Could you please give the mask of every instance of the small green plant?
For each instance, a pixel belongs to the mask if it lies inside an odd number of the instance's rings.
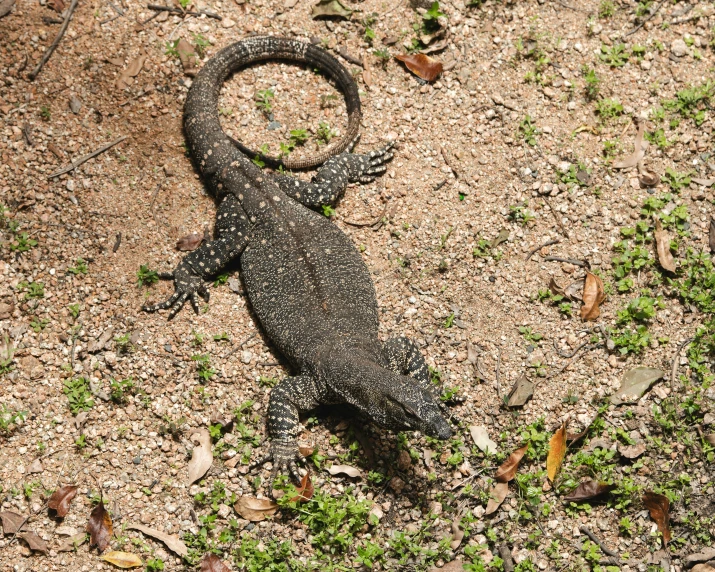
[[[388,63],[392,57],[390,52],[388,48],[377,49],[373,50],[373,54],[378,58],[383,68],[386,68]]]
[[[49,319],[36,317],[30,322],[30,326],[36,334],[43,331],[49,322]]]
[[[127,333],[120,336],[116,336],[114,341],[115,341],[119,353],[127,354],[135,349],[133,343],[132,345],[130,334]]]
[[[27,415],[27,411],[15,411],[10,409],[4,404],[0,404],[0,434],[8,435],[15,429],[19,422],[24,422]]]
[[[295,129],[290,131],[289,136],[290,141],[292,148],[304,145],[307,141],[309,136],[307,130],[303,129]]]
[[[486,258],[491,255],[491,241],[484,239],[479,239],[477,243],[472,252],[474,257]]]
[[[40,115],[43,121],[50,121],[51,117],[51,111],[49,107],[45,105],[42,105],[40,109]]]
[[[165,54],[169,56],[174,57],[178,59],[180,56],[178,50],[179,39],[173,41],[169,41],[165,43]]]
[[[81,411],[87,411],[94,406],[89,381],[86,377],[79,377],[74,379],[64,381],[63,393],[67,396],[70,411],[74,416]]]
[[[533,220],[535,218],[533,214],[526,208],[528,204],[526,201],[521,205],[509,205],[509,211],[508,218],[511,222],[515,222],[523,226],[527,225],[529,221]]]
[[[330,205],[322,205],[322,212],[325,217],[330,218],[334,216],[336,212],[334,208]]]
[[[81,434],[75,441],[75,447],[80,451],[82,451],[87,445],[86,436],[85,434]]]
[[[629,55],[624,44],[622,43],[618,43],[612,46],[608,46],[602,45],[600,50],[599,59],[603,62],[611,67],[622,67],[627,63]]]
[[[673,192],[678,193],[683,189],[689,186],[691,181],[691,176],[687,173],[680,173],[669,167],[665,171],[663,179]]]
[[[20,291],[25,291],[24,300],[44,298],[45,294],[44,289],[44,283],[35,281],[35,282],[30,283],[23,281],[17,284]]]
[[[320,121],[316,134],[316,138],[319,144],[328,144],[335,135],[336,133],[331,129],[329,123]]]
[[[602,121],[607,121],[615,118],[619,116],[623,113],[623,107],[617,99],[611,98],[605,98],[596,102],[596,113]]]
[[[75,275],[82,274],[88,274],[88,267],[86,261],[79,257],[76,261],[76,266],[67,268],[68,272],[69,272]]]
[[[439,18],[447,15],[440,11],[440,7],[438,2],[433,2],[430,7],[422,16],[422,20],[423,30],[427,33],[436,32],[440,27]]]
[[[79,303],[74,303],[76,304],[69,304],[68,308],[72,317],[76,320],[79,316],[81,311],[81,308]]]
[[[210,356],[207,354],[202,354],[200,355],[194,355],[191,359],[197,363],[197,370],[198,376],[202,382],[202,383],[206,383],[216,374],[215,370],[211,368],[210,360]]]
[[[14,252],[18,252],[20,253],[29,251],[33,247],[37,246],[38,242],[36,240],[29,238],[29,234],[24,232],[18,234],[14,236],[14,241],[10,243],[10,250]]]
[[[532,343],[537,342],[543,339],[543,335],[539,333],[533,331],[531,327],[519,326],[518,330],[522,335],[527,342]]]
[[[520,123],[518,129],[518,133],[524,141],[528,144],[532,146],[536,146],[537,144],[536,136],[540,133],[538,129],[535,126],[531,117],[528,114]]]
[[[135,393],[136,387],[132,377],[121,380],[115,380],[113,377],[110,381],[110,397],[114,402],[119,404],[126,403],[128,395]]]
[[[150,269],[145,265],[141,265],[139,270],[137,273],[138,286],[149,286],[159,281],[158,273],[155,271]]]
[[[582,73],[585,83],[585,91],[587,99],[594,100],[599,96],[601,80],[597,75],[595,69],[589,67],[584,65],[582,69]]]
[[[373,27],[377,20],[377,13],[367,14],[364,19],[363,17],[362,23],[364,30],[363,36],[367,44],[371,46],[376,36]]]
[[[200,33],[194,33],[193,36],[194,43],[197,55],[202,58],[205,56],[206,50],[210,43],[208,39]]]
[[[226,333],[225,331],[220,334],[213,335],[213,340],[216,341],[230,341],[230,338],[227,332]]]
[[[598,17],[602,19],[606,19],[610,18],[615,14],[616,8],[615,3],[611,0],[602,0],[599,6],[598,11]]]
[[[164,562],[159,558],[151,558],[146,560],[145,567],[145,572],[162,572],[164,569]]]
[[[256,107],[261,110],[264,114],[269,115],[272,111],[272,101],[274,97],[274,92],[272,88],[267,89],[258,91],[255,96]]]

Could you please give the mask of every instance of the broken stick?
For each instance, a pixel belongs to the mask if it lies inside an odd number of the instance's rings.
[[[35,79],[54,52],[65,33],[74,11],[78,3],[78,0],[73,0],[68,10],[63,23],[54,41],[46,50],[37,66],[27,77],[32,81]]]
[[[123,136],[107,144],[92,152],[77,159],[66,166],[50,174],[48,178],[53,178],[71,171],[75,169],[87,161],[109,149],[128,138],[128,136]]]

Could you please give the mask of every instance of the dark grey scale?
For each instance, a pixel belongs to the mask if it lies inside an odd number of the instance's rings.
[[[270,392],[268,424],[272,440],[267,460],[274,461],[274,470],[288,471],[297,479],[299,413],[322,404],[347,403],[384,427],[401,430],[414,429],[446,440],[452,431],[440,412],[440,404],[429,391],[425,362],[418,349],[405,338],[382,345],[378,337],[378,308],[373,283],[364,261],[348,237],[325,217],[309,209],[333,203],[351,182],[369,182],[385,171],[385,163],[391,159],[390,146],[365,154],[351,153],[359,127],[360,107],[357,87],[350,73],[334,58],[319,48],[290,39],[253,38],[231,45],[209,60],[194,80],[186,101],[184,123],[189,150],[209,189],[221,201],[217,213],[216,238],[188,254],[171,274],[160,275],[174,280],[175,293],[165,302],[144,308],[148,311],[170,308],[169,317],[173,317],[188,299],[198,313],[198,295],[208,299],[205,280],[237,258],[251,304],[268,338],[291,364],[296,375],[286,378]],[[310,184],[264,172],[239,150],[246,148],[226,136],[220,128],[217,109],[220,85],[237,67],[272,58],[298,61],[319,69],[334,78],[346,95],[349,117],[348,138],[322,154],[296,163],[297,168],[325,163]]]

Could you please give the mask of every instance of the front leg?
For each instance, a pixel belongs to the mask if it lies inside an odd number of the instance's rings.
[[[390,151],[392,143],[368,154],[355,154],[347,152],[332,158],[325,162],[310,183],[286,175],[276,175],[275,179],[282,191],[308,208],[319,208],[325,205],[333,205],[337,199],[341,196],[349,182],[369,183],[386,170],[385,163],[392,159],[393,155]]]
[[[175,293],[164,302],[152,305],[146,305],[141,308],[148,312],[171,308],[167,319],[172,319],[180,310],[186,301],[190,301],[195,312],[199,313],[198,295],[208,302],[209,293],[204,282],[208,277],[218,274],[228,263],[241,253],[247,244],[250,224],[238,200],[232,195],[227,195],[223,200],[217,213],[217,239],[204,243],[198,248],[185,256],[173,272],[159,274],[160,278],[174,281]]]
[[[251,465],[250,469],[257,467],[268,461],[273,461],[273,477],[278,471],[282,473],[289,471],[293,478],[299,481],[300,476],[296,462],[306,461],[298,449],[297,438],[299,431],[299,411],[307,411],[320,405],[318,392],[314,378],[303,375],[285,378],[271,391],[268,410],[268,427],[271,438],[270,452],[263,458]]]

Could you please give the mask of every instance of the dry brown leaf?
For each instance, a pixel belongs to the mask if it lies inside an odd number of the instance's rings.
[[[581,308],[581,317],[583,321],[596,320],[600,314],[600,304],[604,301],[606,296],[602,280],[597,276],[586,270],[586,276],[583,293],[583,305]]]
[[[515,382],[507,397],[507,407],[511,408],[523,406],[533,395],[534,389],[534,384],[528,380],[525,374],[522,374]]]
[[[352,478],[359,477],[361,476],[360,470],[354,467],[346,465],[333,465],[328,468],[329,473],[334,476],[342,474]]]
[[[559,286],[552,276],[549,283],[549,288],[550,292],[554,295],[560,295],[567,298],[569,297],[565,291],[563,287]]]
[[[12,511],[2,511],[0,514],[0,520],[2,520],[3,531],[6,536],[17,533],[26,520],[26,517]]]
[[[126,569],[138,567],[144,565],[140,557],[134,554],[120,551],[110,551],[101,556],[101,559],[106,561],[120,568]]]
[[[48,551],[48,546],[46,541],[45,541],[34,532],[29,531],[18,534],[17,536],[22,539],[27,543],[31,550],[36,551],[42,552],[46,554]]]
[[[715,218],[711,217],[710,221],[709,232],[709,246],[711,254],[715,254]]]
[[[704,436],[705,441],[709,443],[711,445],[715,446],[715,433],[711,433]]]
[[[660,182],[660,176],[656,173],[647,169],[643,166],[643,162],[638,162],[638,169],[639,173],[638,180],[642,188],[643,187],[653,187],[657,186]]]
[[[623,445],[619,443],[618,448],[619,453],[624,457],[628,459],[633,459],[638,457],[644,453],[646,449],[646,444],[642,441],[638,443],[633,445]]]
[[[300,486],[296,490],[298,494],[289,500],[292,502],[306,502],[311,499],[314,493],[314,487],[309,473],[306,473],[302,478]]]
[[[647,490],[642,497],[643,504],[649,511],[650,517],[656,522],[657,526],[663,537],[663,541],[665,546],[671,541],[671,533],[669,525],[669,499],[663,495],[655,493]]]
[[[192,251],[196,249],[202,243],[203,239],[203,234],[193,233],[180,238],[177,242],[176,247],[179,251]]]
[[[659,262],[662,268],[668,272],[675,273],[676,271],[675,263],[670,248],[670,236],[663,230],[661,221],[657,218],[655,220],[655,229],[654,234]]]
[[[92,510],[87,527],[87,531],[90,535],[90,546],[96,545],[101,553],[109,546],[111,539],[113,527],[111,517],[104,506],[103,501],[99,501],[101,502]]]
[[[199,442],[192,452],[192,457],[188,464],[189,478],[189,485],[203,477],[212,465],[213,459],[210,434],[206,429],[200,428],[193,433],[191,437],[193,442]]]
[[[715,183],[715,178],[708,179],[700,178],[691,178],[691,181],[699,185],[707,187],[713,186]]]
[[[126,526],[127,529],[132,529],[137,530],[164,543],[171,551],[182,557],[186,556],[188,553],[188,548],[178,536],[168,534],[148,527],[138,523],[133,523]]]
[[[372,72],[367,55],[364,55],[362,62],[363,68],[362,77],[364,82],[366,86],[371,87],[373,84]]]
[[[429,82],[433,81],[442,73],[443,69],[442,63],[424,54],[405,54],[395,56],[396,59],[404,63],[409,70],[419,77]]]
[[[61,14],[64,10],[65,10],[66,6],[65,2],[62,0],[48,0],[47,2],[47,6],[56,11],[56,12]]]
[[[464,537],[465,533],[460,527],[461,517],[455,519],[452,523],[451,527],[452,531],[452,536],[450,546],[452,550],[456,550],[460,545]]]
[[[55,511],[57,516],[61,518],[65,517],[67,515],[72,499],[77,495],[78,486],[66,485],[61,487],[52,494],[48,501],[48,508]]]
[[[587,480],[582,482],[572,491],[567,495],[563,497],[563,500],[567,502],[580,502],[596,498],[607,494],[616,488],[615,485],[608,484],[603,482],[599,482],[591,480]]]
[[[620,161],[613,163],[613,168],[620,169],[628,168],[636,166],[644,157],[647,146],[647,142],[643,141],[645,125],[645,121],[640,121],[635,141],[634,150],[633,154],[622,161]]]
[[[691,570],[691,572],[715,572],[715,567],[714,567],[707,563],[703,563],[705,564],[698,564],[694,566]]]
[[[63,540],[57,548],[57,552],[61,552],[74,551],[78,547],[84,543],[88,538],[86,533],[78,533]]]
[[[10,13],[12,9],[15,4],[15,0],[0,0],[0,19]]]
[[[564,423],[553,435],[549,443],[549,448],[546,465],[547,465],[547,473],[549,480],[553,483],[560,469],[566,453],[566,423]]]
[[[192,77],[196,75],[198,71],[197,67],[198,59],[196,55],[195,50],[190,43],[182,38],[179,41],[176,47],[185,75]]]
[[[489,515],[495,512],[503,502],[508,493],[508,482],[496,482],[490,493],[490,497],[484,514]]]
[[[267,499],[258,499],[254,497],[246,496],[241,496],[234,505],[236,512],[244,518],[252,522],[259,522],[264,520],[268,517],[274,515],[279,506],[274,502]]]
[[[317,450],[317,447],[299,446],[299,453],[305,457],[309,457],[313,455]]]
[[[117,80],[116,83],[117,88],[121,89],[125,89],[131,86],[133,82],[132,78],[137,76],[140,72],[143,66],[146,56],[143,54],[130,61],[126,69],[122,71]]]
[[[507,483],[514,478],[520,462],[528,448],[528,444],[514,451],[498,469],[495,475],[495,480],[500,483]]]
[[[211,553],[207,553],[201,561],[201,565],[200,572],[230,572],[230,570],[216,555]]]

